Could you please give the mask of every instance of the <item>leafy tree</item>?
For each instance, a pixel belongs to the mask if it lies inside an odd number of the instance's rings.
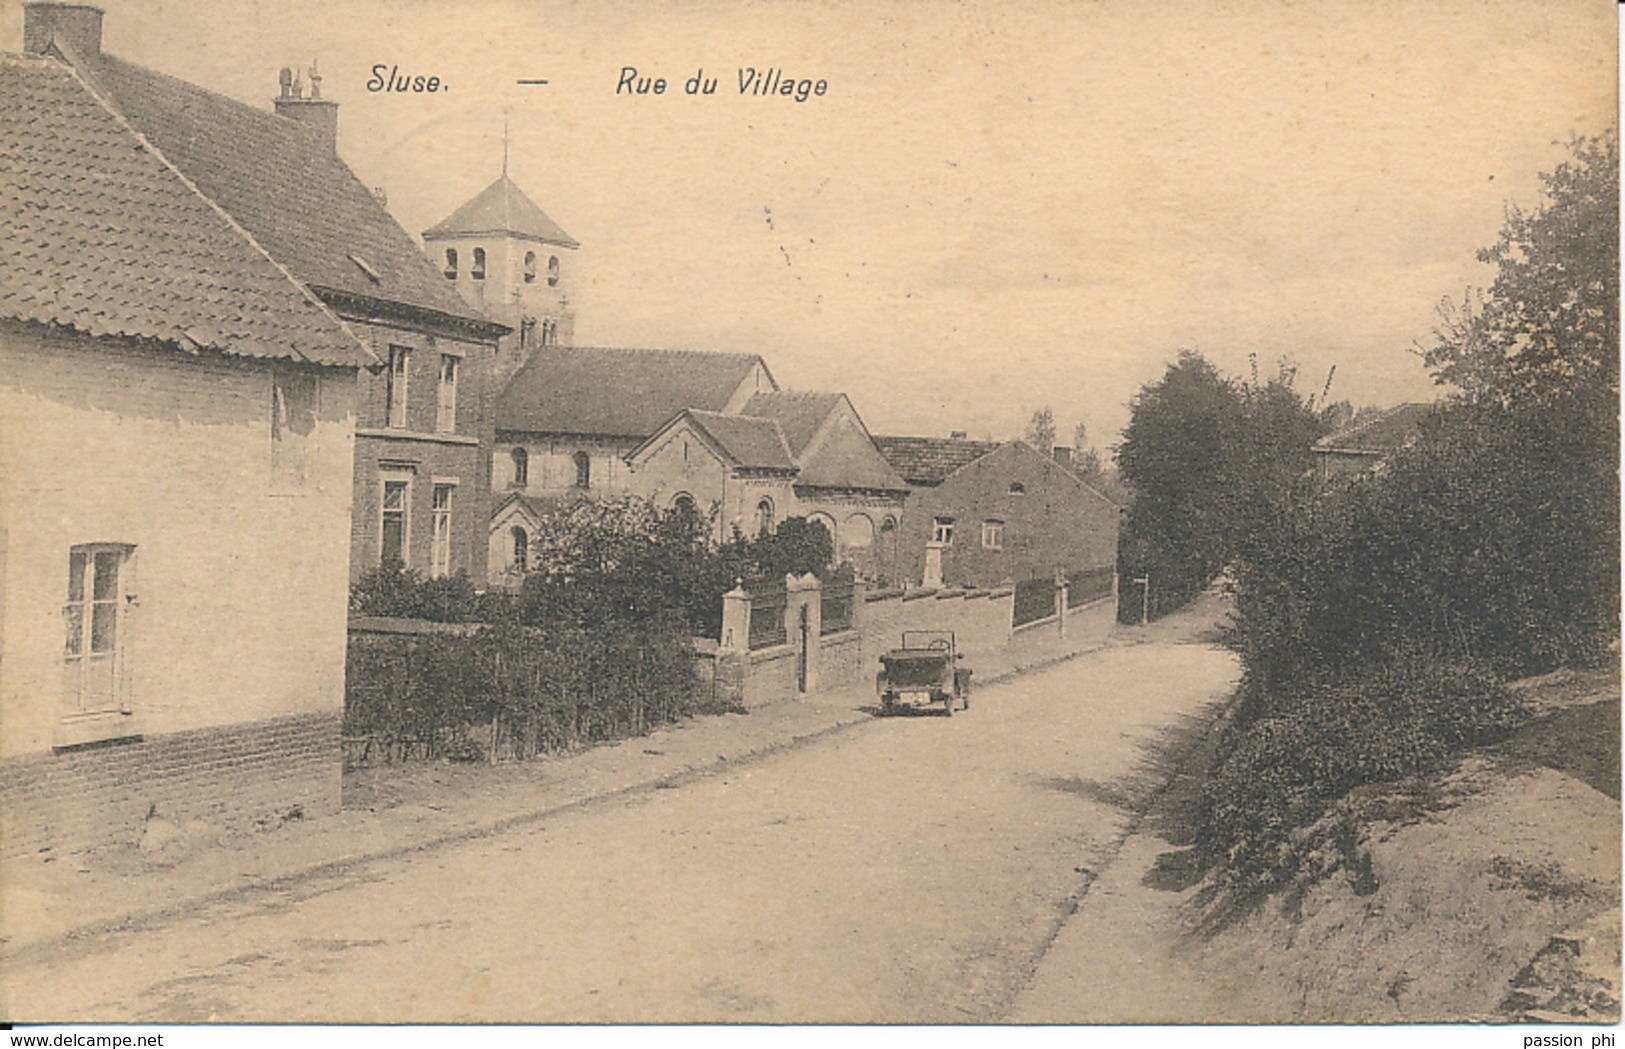
[[[1073,433],[1072,456],[1074,466],[1079,475],[1092,484],[1100,479],[1103,469],[1103,465],[1098,451],[1089,444],[1087,425],[1080,421],[1075,425]]]
[[[1153,607],[1167,612],[1190,598],[1259,535],[1266,521],[1281,513],[1293,489],[1310,466],[1312,444],[1324,431],[1324,423],[1294,388],[1295,373],[1287,362],[1267,381],[1238,382],[1223,376],[1198,352],[1183,349],[1160,380],[1143,388],[1131,404],[1131,419],[1116,453],[1119,470],[1134,494],[1125,525],[1119,559],[1125,577],[1152,576]]]
[[[1467,292],[1459,305],[1449,300],[1440,305],[1438,329],[1424,355],[1438,382],[1456,385],[1474,402],[1492,401],[1506,407],[1530,406],[1585,411],[1592,420],[1616,430],[1619,371],[1619,200],[1617,136],[1612,132],[1571,142],[1572,158],[1542,177],[1545,199],[1532,213],[1509,204],[1498,243],[1477,253],[1480,261],[1496,265],[1498,274],[1487,293]]]
[[[1057,440],[1057,431],[1052,409],[1046,405],[1034,413],[1027,427],[1024,439],[1029,446],[1047,456],[1051,454]]]

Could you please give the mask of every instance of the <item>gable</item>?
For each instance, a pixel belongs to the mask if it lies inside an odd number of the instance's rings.
[[[872,490],[907,491],[908,485],[877,448],[850,402],[843,395],[838,405],[800,455],[801,474],[797,478],[798,484]]]

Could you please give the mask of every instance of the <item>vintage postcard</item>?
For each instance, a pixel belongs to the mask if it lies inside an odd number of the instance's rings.
[[[1606,0],[879,1],[17,0],[0,10],[0,1019],[17,1024],[1618,1025],[1620,1015],[1618,25]]]

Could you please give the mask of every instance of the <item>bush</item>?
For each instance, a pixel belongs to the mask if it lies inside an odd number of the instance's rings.
[[[1464,664],[1437,664],[1421,656],[1394,661],[1366,678],[1308,687],[1284,697],[1275,713],[1244,726],[1236,725],[1223,743],[1214,773],[1204,786],[1199,811],[1197,847],[1222,869],[1225,883],[1266,891],[1289,881],[1299,865],[1294,833],[1313,824],[1332,802],[1358,786],[1436,772],[1460,749],[1501,739],[1523,714],[1517,700],[1483,667]]]
[[[464,623],[480,621],[488,617],[489,608],[464,572],[441,578],[427,578],[398,564],[382,566],[366,574],[351,587],[350,612],[358,615],[420,619],[440,623]]]

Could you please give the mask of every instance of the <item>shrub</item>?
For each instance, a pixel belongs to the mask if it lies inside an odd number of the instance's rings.
[[[1298,869],[1294,833],[1313,824],[1334,800],[1362,785],[1436,772],[1460,749],[1502,738],[1523,713],[1516,699],[1483,667],[1464,664],[1438,664],[1427,658],[1398,659],[1367,677],[1307,687],[1286,696],[1271,715],[1232,729],[1222,745],[1215,771],[1204,786],[1200,803],[1197,844],[1210,860],[1221,865],[1225,883],[1266,890],[1287,882]]]

